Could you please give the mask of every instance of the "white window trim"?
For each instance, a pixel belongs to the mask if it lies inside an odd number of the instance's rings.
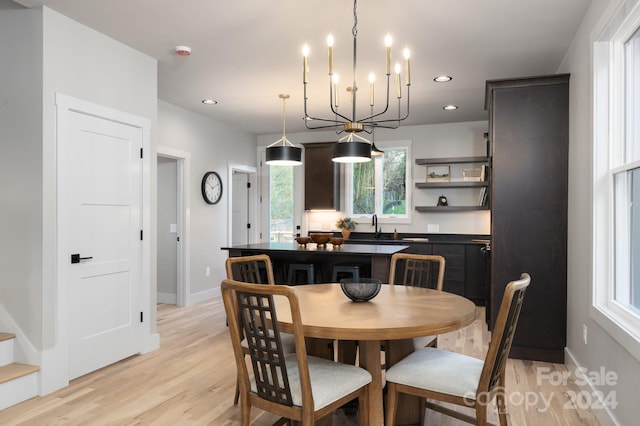
[[[411,150],[412,144],[412,140],[401,140],[399,141],[383,141],[385,142],[376,141],[376,146],[380,149],[384,151],[385,148],[406,148],[407,152],[406,163],[406,206],[407,210],[405,215],[398,216],[388,215],[378,215],[378,224],[410,224],[412,221],[412,211],[411,207],[412,203],[412,184],[413,184],[411,163],[412,159]],[[372,215],[366,214],[353,214],[350,203],[347,201],[352,199],[353,191],[351,183],[353,170],[352,167],[345,167],[344,177],[345,176],[344,188],[346,213],[357,222],[364,222],[371,219]],[[382,202],[380,194],[376,194],[376,210],[380,209],[380,205]],[[381,176],[377,172],[375,176]]]
[[[624,44],[640,26],[640,1],[634,0],[620,8],[598,36],[594,37],[593,50],[593,77],[594,81],[593,114],[594,135],[593,152],[593,278],[591,316],[596,322],[638,360],[640,360],[640,317],[624,307],[614,299],[614,260],[613,197],[614,193],[613,176],[615,160],[619,153],[620,142],[624,136],[624,113],[625,109],[624,84]]]

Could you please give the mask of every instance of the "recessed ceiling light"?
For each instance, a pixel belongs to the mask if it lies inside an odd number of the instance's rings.
[[[210,105],[214,105],[218,103],[218,102],[212,99],[204,99],[201,101],[203,104]]]
[[[444,110],[449,111],[457,110],[458,108],[458,106],[454,105],[447,105],[443,107]]]
[[[443,82],[448,82],[452,80],[452,76],[442,75],[440,76],[438,76],[433,79],[436,82],[442,83]]]

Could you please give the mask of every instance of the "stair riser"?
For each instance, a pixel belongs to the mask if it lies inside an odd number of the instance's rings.
[[[14,362],[14,339],[10,339],[8,340],[0,341],[0,367]]]
[[[28,375],[0,384],[0,410],[1,410],[24,401],[33,397],[37,396],[38,382],[38,373],[33,373]]]

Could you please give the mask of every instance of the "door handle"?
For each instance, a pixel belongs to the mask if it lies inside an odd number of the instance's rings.
[[[93,258],[92,256],[86,257],[80,257],[80,254],[71,254],[71,262],[72,264],[79,263],[83,260],[88,260]]]

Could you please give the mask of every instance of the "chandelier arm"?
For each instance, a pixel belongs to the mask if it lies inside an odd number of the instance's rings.
[[[334,108],[334,103],[332,86],[333,82],[331,80],[332,77],[330,76],[329,92],[330,104],[330,108],[332,112],[335,115],[340,117],[345,120],[345,122],[351,121],[347,117],[338,112],[338,110]],[[339,124],[343,124],[345,123],[338,120],[332,120],[335,122]],[[325,119],[324,121],[330,121],[329,119]]]
[[[332,112],[337,116],[341,117],[344,121],[339,120],[335,119],[329,119],[311,116],[308,112],[307,103],[308,99],[307,92],[307,83],[304,83],[304,117],[305,125],[309,130],[326,128],[332,126],[325,126],[319,127],[311,126],[311,127],[307,124],[308,120],[317,121],[321,121],[325,122],[334,123],[334,126],[338,126],[350,121],[349,119],[338,112],[333,108],[333,100],[331,86],[330,84],[330,103]]]
[[[375,120],[371,120],[374,118],[378,116],[380,116],[384,114],[388,111],[389,107],[389,102],[390,96],[389,98],[390,88],[390,76],[388,75],[385,77],[387,78],[386,93],[386,101],[385,108],[381,111],[377,113],[373,114],[373,110],[370,116],[366,117],[361,120],[363,122],[369,121],[371,122],[375,122]]]
[[[410,100],[409,102],[410,94],[409,85],[407,85],[407,93],[406,112],[404,116],[400,116],[400,104],[401,100],[399,98],[398,100],[399,104],[398,108],[399,114],[398,118],[372,121],[372,123],[380,123],[393,122],[397,122],[399,127],[399,123],[407,118],[408,118],[410,111],[409,112],[410,104]],[[391,127],[393,128],[397,128],[397,126],[395,127]],[[384,128],[388,128],[390,127],[386,127]]]

